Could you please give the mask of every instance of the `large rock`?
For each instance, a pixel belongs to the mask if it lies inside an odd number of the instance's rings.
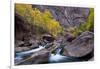
[[[83,32],[82,34],[72,41],[71,45],[67,46],[65,46],[65,48],[67,51],[67,52],[70,56],[77,57],[81,57],[86,55],[92,52],[94,48],[94,34],[92,32],[86,31],[88,32]]]
[[[42,50],[32,55],[32,57],[33,57],[31,62],[35,64],[46,63],[48,62],[49,56],[50,54],[48,53],[50,52],[45,49]]]

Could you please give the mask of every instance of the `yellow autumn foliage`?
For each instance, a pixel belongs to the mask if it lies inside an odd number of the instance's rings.
[[[38,33],[42,31],[44,31],[54,36],[58,36],[56,35],[60,33],[61,31],[62,33],[62,28],[59,23],[59,22],[54,19],[51,14],[49,10],[45,10],[44,12],[40,12],[40,10],[36,8],[32,8],[32,5],[28,4],[15,4],[15,12],[19,14],[25,18],[25,20],[29,21],[27,22],[33,25],[36,29],[36,33],[37,31]]]
[[[27,11],[31,12],[32,8],[32,5],[28,4],[15,4],[15,12],[21,15],[22,16],[24,16]]]

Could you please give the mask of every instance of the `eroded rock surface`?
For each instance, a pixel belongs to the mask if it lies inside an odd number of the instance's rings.
[[[87,32],[83,32],[82,34],[72,41],[71,45],[67,46],[65,46],[65,48],[70,56],[77,57],[81,57],[86,55],[92,52],[94,48],[94,34],[92,32],[86,31]]]
[[[42,5],[38,6],[40,5],[36,6],[38,5],[33,5],[33,9],[34,7],[39,9],[40,11],[44,12],[45,10],[49,10],[51,13],[54,19],[56,19],[58,22],[59,20],[59,22],[63,27],[67,28],[77,26],[81,25],[80,24],[85,22],[89,14],[89,8],[85,8],[75,7],[68,7],[60,6],[62,7],[58,6],[44,6]]]

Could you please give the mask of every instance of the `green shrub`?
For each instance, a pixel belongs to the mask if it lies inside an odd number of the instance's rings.
[[[76,36],[80,33],[84,32],[85,31],[90,31],[94,29],[94,9],[92,8],[90,8],[89,15],[85,23],[83,23],[78,27],[74,27],[71,31],[71,33],[75,36]]]

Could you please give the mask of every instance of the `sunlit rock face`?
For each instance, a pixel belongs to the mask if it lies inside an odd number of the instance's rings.
[[[40,5],[36,6],[38,5],[33,5],[33,9],[34,7],[39,9],[40,11],[44,12],[45,10],[49,10],[53,16],[53,18],[55,18],[58,22],[59,20],[59,22],[63,27],[67,28],[77,26],[81,25],[80,24],[85,22],[89,14],[89,8],[85,8],[75,7],[66,7],[60,6],[62,7],[58,6],[46,6]]]

